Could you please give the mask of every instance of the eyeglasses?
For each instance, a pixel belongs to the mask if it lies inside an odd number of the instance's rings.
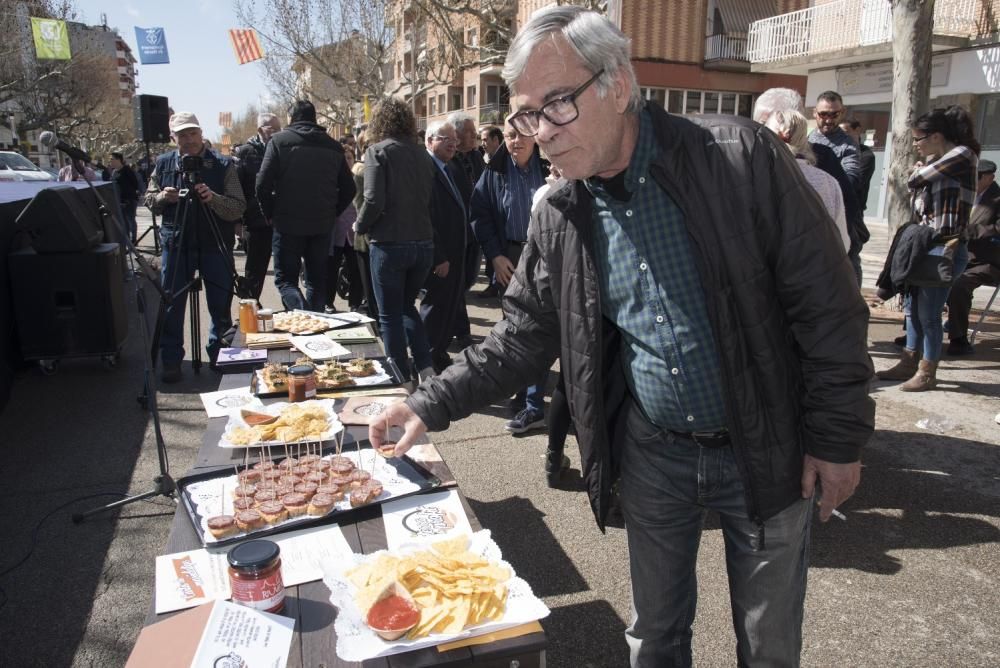
[[[922,135],[924,136],[917,137],[913,137],[913,143],[919,143],[924,140],[928,138],[930,135]]]
[[[457,139],[445,136],[439,135],[432,135],[431,137],[432,139],[446,143],[450,143],[457,144]]]
[[[816,115],[824,119],[833,119],[838,117],[842,112],[839,110],[835,111],[820,111],[816,112]]]
[[[564,126],[576,120],[580,116],[575,100],[605,72],[603,68],[570,94],[550,101],[537,110],[519,111],[508,119],[509,123],[520,135],[529,137],[534,136],[538,133],[541,118],[543,117],[551,124],[557,126]]]

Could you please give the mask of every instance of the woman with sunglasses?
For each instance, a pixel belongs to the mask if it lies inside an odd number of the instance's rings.
[[[934,242],[938,247],[949,241],[954,248],[952,282],[962,274],[969,259],[964,234],[975,199],[978,157],[981,148],[975,137],[970,116],[964,108],[957,106],[932,110],[918,118],[911,129],[913,141],[921,158],[927,159],[916,164],[908,181],[912,205],[912,222],[931,227],[935,233]],[[943,343],[942,310],[951,288],[951,284],[940,287],[910,287],[907,295],[906,344],[901,358],[894,367],[876,374],[881,380],[905,380],[901,390],[913,392],[933,389],[936,382],[936,371],[942,352]]]

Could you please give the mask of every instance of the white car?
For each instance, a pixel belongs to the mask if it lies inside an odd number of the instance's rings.
[[[19,153],[14,152],[0,151],[0,182],[9,181],[53,181],[57,180],[53,175],[37,166]]]

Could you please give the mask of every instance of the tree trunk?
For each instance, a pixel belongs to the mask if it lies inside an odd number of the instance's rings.
[[[907,180],[917,157],[910,130],[917,119],[928,107],[931,70],[931,41],[933,29],[934,0],[892,0],[893,44],[893,72],[894,78],[891,120],[892,140],[891,161],[888,174],[888,218],[892,232],[910,220],[910,201]]]

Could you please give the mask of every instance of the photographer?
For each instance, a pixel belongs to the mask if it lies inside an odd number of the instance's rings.
[[[161,241],[163,250],[161,277],[163,287],[173,295],[173,302],[168,306],[160,342],[163,383],[175,383],[181,379],[181,362],[184,356],[184,318],[188,285],[197,269],[203,279],[207,305],[212,322],[206,350],[213,365],[220,349],[220,336],[232,326],[231,305],[234,280],[232,253],[234,222],[239,220],[245,209],[245,199],[234,167],[229,158],[220,156],[205,146],[198,119],[192,112],[178,112],[170,118],[171,135],[178,148],[157,158],[144,202],[153,212],[162,216]]]

